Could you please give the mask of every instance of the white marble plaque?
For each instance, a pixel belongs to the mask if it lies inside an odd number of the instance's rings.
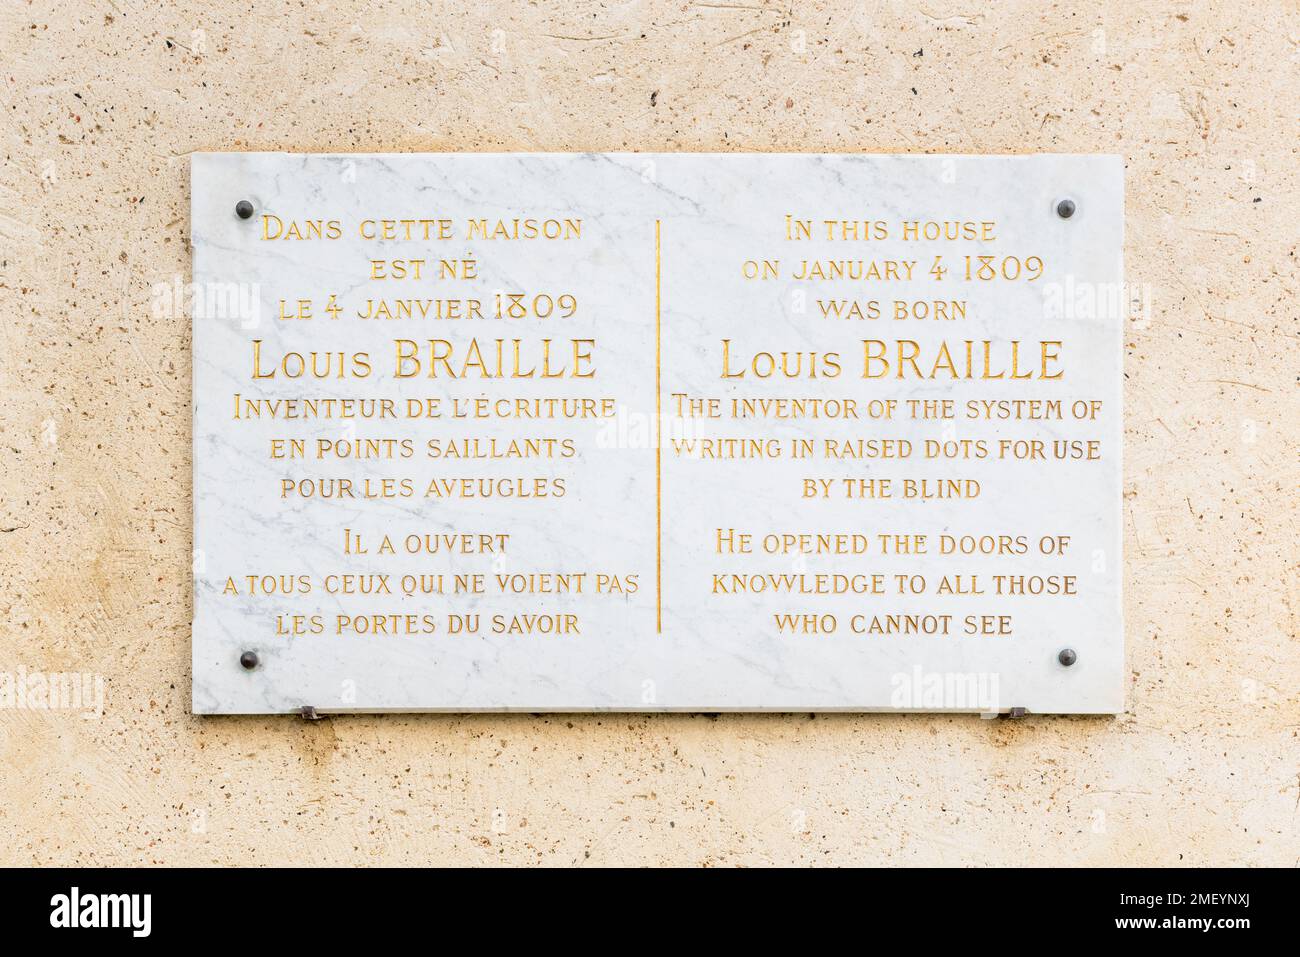
[[[604,155],[363,155],[197,154],[192,161],[194,474],[193,708],[196,712],[812,710],[1112,713],[1123,709],[1121,502],[1122,161],[1112,156]]]

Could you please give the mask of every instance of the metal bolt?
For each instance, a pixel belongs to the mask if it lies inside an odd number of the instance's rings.
[[[247,220],[252,217],[254,210],[254,206],[249,200],[240,200],[235,207],[236,215],[241,219]]]
[[[259,657],[254,651],[245,651],[240,656],[239,661],[242,667],[247,670],[253,670],[259,663]]]
[[[1077,660],[1077,654],[1072,648],[1065,648],[1060,651],[1058,655],[1058,660],[1060,664],[1066,667],[1072,666]]]
[[[1057,203],[1056,209],[1057,215],[1063,219],[1068,219],[1072,217],[1076,210],[1076,205],[1074,201],[1069,199],[1064,199]]]

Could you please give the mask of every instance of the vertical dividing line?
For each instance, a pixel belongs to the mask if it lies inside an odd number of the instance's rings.
[[[661,377],[662,337],[661,302],[661,221],[656,219],[655,226],[655,423],[656,519],[656,634],[662,634],[662,455],[661,440],[662,418],[661,404],[662,400]]]

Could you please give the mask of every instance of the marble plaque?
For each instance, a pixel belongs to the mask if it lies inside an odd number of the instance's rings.
[[[391,711],[908,711],[1114,713],[1123,708],[1120,522],[1123,171],[1119,157],[626,154],[313,155],[195,154],[192,174],[194,470],[193,710],[200,713]]]

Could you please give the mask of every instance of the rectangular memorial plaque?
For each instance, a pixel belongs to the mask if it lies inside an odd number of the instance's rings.
[[[1121,501],[1122,163],[1113,156],[526,155],[364,155],[198,154],[192,165],[195,598],[193,708],[202,714],[319,711],[771,710],[1116,712],[1122,709]]]

